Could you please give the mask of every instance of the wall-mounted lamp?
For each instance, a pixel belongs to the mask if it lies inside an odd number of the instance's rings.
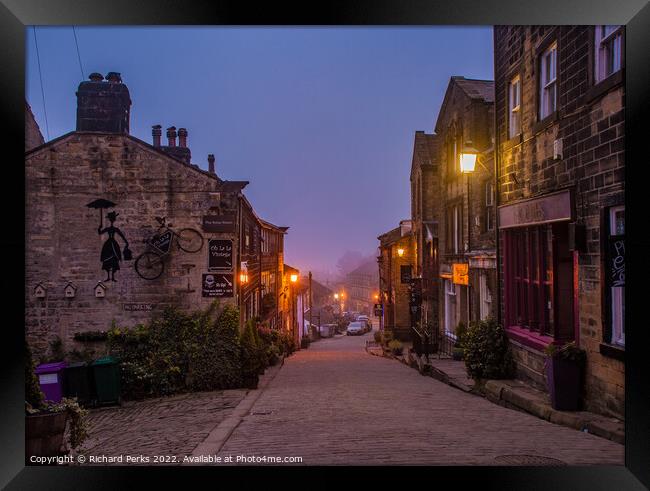
[[[403,248],[399,248],[397,251],[398,256],[401,257],[404,255],[405,250]]]
[[[241,273],[240,274],[240,283],[243,284],[247,284],[248,282],[248,277],[247,273],[243,272]]]
[[[459,155],[459,161],[460,169],[461,173],[470,173],[474,172],[479,152],[478,150],[474,148],[471,144],[466,144],[463,148]]]
[[[298,279],[298,275],[296,274],[291,274],[290,276],[290,280],[292,283],[296,283]]]

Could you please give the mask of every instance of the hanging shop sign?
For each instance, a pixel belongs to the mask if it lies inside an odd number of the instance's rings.
[[[611,236],[609,240],[608,283],[610,287],[625,287],[625,238],[622,234],[617,236]]]
[[[233,267],[233,251],[232,240],[211,239],[208,242],[209,257],[208,255],[208,271],[214,271],[223,270],[232,271]]]
[[[469,267],[468,263],[454,263],[452,266],[452,275],[453,283],[463,285],[469,285],[468,277],[468,273]]]
[[[221,215],[207,215],[203,216],[203,223],[202,227],[204,232],[221,233],[235,233],[236,215],[234,214],[223,214]]]
[[[233,297],[234,293],[233,283],[233,274],[202,274],[202,297]]]
[[[560,192],[499,207],[499,228],[501,229],[562,221],[569,221],[574,219],[573,213],[573,197],[569,189]]]

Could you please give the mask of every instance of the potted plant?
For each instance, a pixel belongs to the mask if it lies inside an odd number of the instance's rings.
[[[548,387],[553,409],[560,410],[575,411],[579,409],[580,403],[580,395],[584,368],[586,361],[586,352],[578,347],[575,342],[569,342],[560,347],[555,344],[548,345],[545,349],[547,357],[545,363]]]
[[[82,444],[87,435],[86,411],[80,407],[76,400],[64,398],[56,404],[45,401],[35,371],[35,365],[28,344],[26,344],[25,391],[26,421],[25,431],[26,435],[26,442],[25,451],[27,465],[31,456],[58,456],[67,453],[66,447],[74,449]],[[64,440],[66,429],[68,427],[68,440]]]
[[[395,340],[392,340],[388,343],[388,347],[391,353],[396,356],[401,356],[403,352],[403,344],[398,340],[393,339]]]
[[[464,343],[467,330],[466,325],[461,321],[457,326],[455,330],[456,340],[452,349],[452,359],[457,361],[464,360]]]

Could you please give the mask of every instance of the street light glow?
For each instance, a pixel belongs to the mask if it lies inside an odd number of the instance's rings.
[[[462,151],[459,155],[459,159],[460,169],[461,173],[469,173],[474,172],[476,163],[479,151],[474,148],[470,145],[464,147]]]
[[[296,274],[291,274],[290,279],[291,282],[293,283],[297,282],[298,278],[298,275]]]
[[[403,256],[405,251],[404,250],[403,248],[399,248],[397,251],[399,257],[402,257]]]

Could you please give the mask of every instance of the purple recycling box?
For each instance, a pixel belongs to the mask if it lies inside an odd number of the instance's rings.
[[[41,389],[45,396],[45,400],[57,403],[60,402],[63,396],[63,384],[64,370],[67,366],[67,362],[58,362],[54,363],[48,363],[39,365],[35,370],[35,373],[38,377]]]

